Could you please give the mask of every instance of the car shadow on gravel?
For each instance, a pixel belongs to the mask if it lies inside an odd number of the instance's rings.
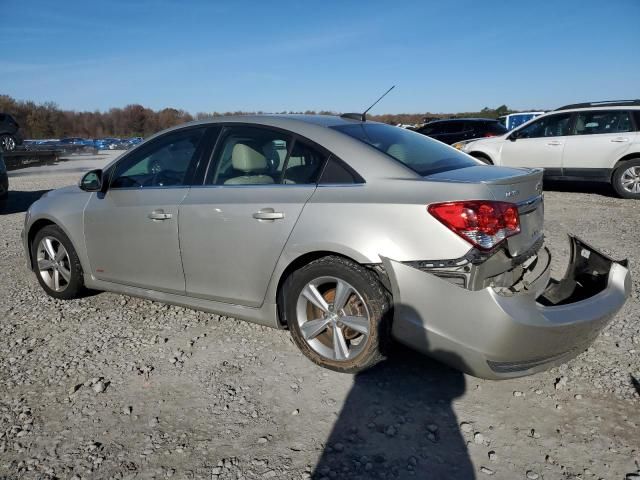
[[[577,193],[598,194],[603,196],[615,198],[620,198],[616,193],[610,184],[602,182],[578,181],[564,181],[544,180],[544,189],[548,191]]]
[[[378,478],[411,479],[419,478],[474,479],[475,475],[466,444],[452,405],[454,400],[464,394],[466,387],[464,375],[436,361],[401,346],[395,345],[387,360],[370,369],[355,376],[354,384],[347,397],[312,476],[315,480],[335,478],[363,479]],[[464,365],[458,358],[456,364]]]
[[[0,207],[0,216],[5,215],[26,212],[30,206],[44,194],[51,190],[38,190],[34,191],[10,191],[4,207]]]

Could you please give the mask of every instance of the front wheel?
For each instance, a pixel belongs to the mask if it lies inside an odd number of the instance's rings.
[[[374,273],[362,266],[338,256],[327,256],[311,262],[292,274],[285,285],[283,295],[285,315],[293,340],[305,356],[320,366],[343,373],[356,373],[371,367],[385,358],[385,352],[390,338],[390,299]]]
[[[613,187],[620,197],[632,199],[640,199],[640,159],[633,159],[625,162],[614,171],[612,178]]]
[[[49,296],[60,299],[70,299],[78,297],[84,291],[83,274],[79,259],[71,242],[62,230],[58,226],[50,225],[43,228],[37,233],[31,246],[31,250],[35,273],[40,284]]]

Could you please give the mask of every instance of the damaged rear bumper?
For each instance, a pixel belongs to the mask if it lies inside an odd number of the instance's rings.
[[[400,342],[474,376],[491,379],[512,378],[531,374],[564,362],[585,350],[624,304],[631,291],[631,280],[626,261],[615,261],[574,236],[570,236],[571,258],[565,277],[561,281],[550,280],[550,257],[546,251],[538,257],[547,264],[537,270],[537,277],[528,280],[526,288],[516,292],[490,287],[474,291],[457,286],[432,274],[387,258],[382,260],[391,284],[394,302],[393,336]]]

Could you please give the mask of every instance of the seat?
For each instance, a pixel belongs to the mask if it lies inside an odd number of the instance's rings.
[[[265,173],[268,169],[268,163],[265,156],[250,146],[242,143],[236,143],[233,148],[231,158],[232,168],[236,171],[241,172],[241,175],[230,178],[223,183],[226,185],[261,184],[274,184],[273,178]]]
[[[405,146],[401,144],[392,144],[387,148],[386,153],[389,155],[402,162],[407,162],[407,152]]]

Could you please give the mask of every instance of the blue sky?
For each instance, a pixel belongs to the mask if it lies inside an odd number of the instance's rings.
[[[17,22],[13,25],[5,14],[0,22],[0,92],[19,99],[56,102],[61,108],[91,110],[138,103],[155,109],[170,106],[191,111],[255,111],[309,110],[361,111],[393,83],[398,86],[372,113],[472,111],[505,103],[512,108],[550,108],[577,101],[640,97],[640,0],[533,0],[513,2],[505,0],[397,1],[180,1],[160,0],[60,1],[2,0],[2,10]]]

